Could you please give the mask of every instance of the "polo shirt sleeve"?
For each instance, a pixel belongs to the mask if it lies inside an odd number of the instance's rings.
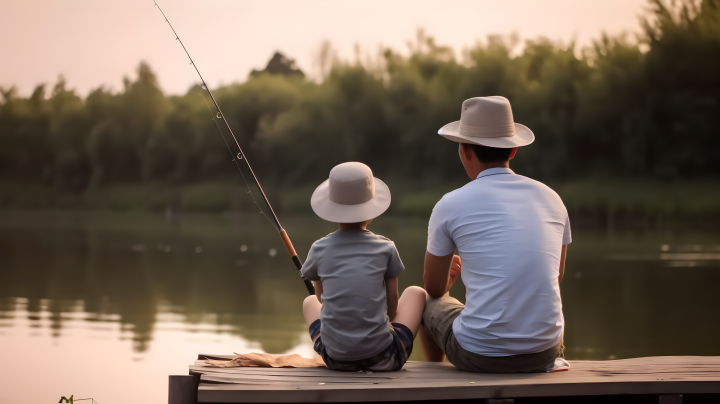
[[[566,223],[564,228],[563,237],[563,245],[567,245],[571,243],[572,242],[571,233],[571,229],[570,225],[569,216],[566,220]]]
[[[447,206],[447,201],[443,198],[435,205],[430,218],[428,228],[428,232],[427,251],[434,256],[446,256],[452,253],[456,247],[454,241],[451,237],[447,228],[449,216],[449,212]]]
[[[384,279],[390,279],[397,278],[405,269],[404,265],[401,260],[398,252],[396,247],[395,247],[394,243],[390,242],[390,258],[388,263],[388,267]]]
[[[317,241],[311,247],[307,257],[301,269],[301,276],[305,279],[315,281],[320,281],[317,268],[318,266],[318,261],[321,255],[317,246]]]

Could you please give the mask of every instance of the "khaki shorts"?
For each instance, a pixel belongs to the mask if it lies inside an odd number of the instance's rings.
[[[554,363],[556,358],[564,358],[564,348],[562,339],[556,346],[542,352],[499,357],[489,357],[470,352],[462,348],[454,336],[452,326],[455,318],[459,316],[464,307],[462,303],[447,294],[438,299],[428,298],[422,320],[423,327],[445,353],[449,361],[459,370],[481,373],[524,373],[545,372],[548,366]]]

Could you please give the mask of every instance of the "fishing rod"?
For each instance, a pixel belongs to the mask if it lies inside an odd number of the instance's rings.
[[[253,200],[257,206],[257,203],[252,195],[248,183],[237,160],[243,160],[245,163],[272,217],[271,223],[278,231],[281,238],[292,260],[298,271],[302,269],[302,263],[296,252],[288,235],[281,225],[250,164],[231,128],[214,97],[208,85],[207,85],[193,60],[171,23],[155,0],[154,3],[165,19],[185,52],[198,75],[202,83],[202,88],[207,91],[217,111],[217,115],[213,118],[227,147],[247,186]],[[236,156],[222,132],[216,118],[222,119],[239,151]],[[311,295],[315,294],[314,286],[312,282],[306,279],[302,278],[306,288]]]

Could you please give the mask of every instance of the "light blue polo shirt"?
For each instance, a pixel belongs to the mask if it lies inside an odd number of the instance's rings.
[[[480,355],[497,357],[539,352],[555,346],[562,337],[564,322],[558,279],[562,246],[571,243],[570,225],[566,208],[558,194],[542,183],[516,174],[508,168],[493,168],[481,172],[476,179],[461,188],[447,194],[435,205],[429,222],[427,251],[436,256],[447,256],[457,248],[463,264],[461,276],[466,289],[466,305],[453,324],[453,332],[459,344],[466,350]]]

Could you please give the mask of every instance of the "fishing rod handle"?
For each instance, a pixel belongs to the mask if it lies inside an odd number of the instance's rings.
[[[287,233],[284,229],[280,229],[279,233],[286,248],[288,252],[299,273],[302,267],[302,262],[298,256],[290,239]],[[313,283],[309,280],[302,278],[307,289],[310,295],[315,295],[315,289]]]

